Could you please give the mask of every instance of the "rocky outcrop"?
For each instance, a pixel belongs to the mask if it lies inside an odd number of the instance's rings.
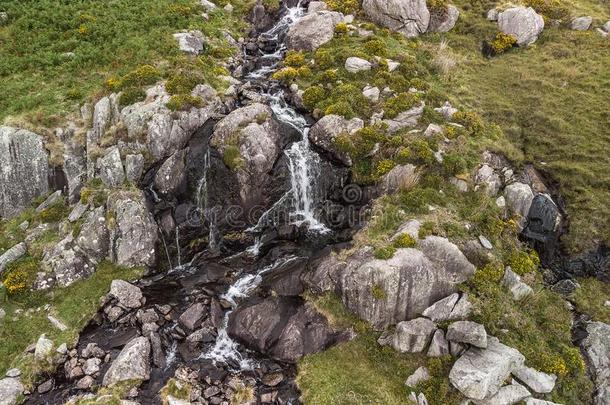
[[[119,149],[116,145],[108,149],[103,157],[97,160],[97,168],[98,176],[107,186],[113,188],[118,187],[125,181],[125,174]]]
[[[606,404],[610,396],[610,325],[602,322],[588,322],[585,327],[588,336],[580,343],[591,374],[596,387],[596,392],[594,396],[594,405],[601,405]]]
[[[186,184],[186,164],[185,159],[187,151],[188,150],[184,149],[174,153],[164,162],[155,175],[154,182],[155,189],[160,193],[166,195],[174,195],[179,194],[184,191]]]
[[[30,205],[31,201],[36,198],[49,192],[49,171],[48,154],[44,146],[42,137],[29,131],[10,127],[0,126],[0,177],[0,217],[11,217]]]
[[[519,46],[526,46],[535,42],[544,28],[544,20],[542,16],[536,13],[534,9],[530,7],[512,7],[503,11],[498,14],[498,24],[499,28],[504,34],[511,35],[515,37]]]
[[[408,37],[415,37],[426,32],[430,21],[430,15],[425,0],[408,0],[404,1],[396,0],[364,0],[362,3],[362,8],[365,14],[374,22],[382,26],[403,34]]]
[[[449,325],[446,336],[449,341],[454,342],[462,343],[481,348],[487,348],[487,334],[483,325],[470,321],[456,321]]]
[[[464,319],[469,316],[472,308],[472,304],[468,300],[467,294],[460,295],[459,293],[455,293],[438,301],[423,311],[422,315],[436,322]]]
[[[529,367],[524,366],[513,371],[514,376],[529,387],[535,392],[540,393],[550,393],[555,386],[557,376],[553,374],[548,374],[541,372]]]
[[[144,381],[149,379],[151,370],[150,359],[151,346],[147,337],[139,337],[132,340],[126,345],[112,364],[104,376],[102,385],[106,386],[110,386],[120,382],[133,380],[138,381]]]
[[[89,212],[81,228],[81,231],[76,241],[79,247],[91,258],[96,261],[99,261],[103,259],[107,256],[109,247],[109,233],[106,222],[106,213],[104,205],[97,208]]]
[[[518,351],[499,342],[497,338],[489,337],[486,349],[472,347],[465,352],[454,364],[450,372],[449,377],[451,384],[467,397],[472,399],[481,400],[489,398],[496,394],[511,372],[523,366],[525,357]]]
[[[357,118],[349,120],[337,115],[330,114],[324,116],[312,126],[308,134],[309,139],[311,143],[325,151],[335,160],[340,162],[346,166],[351,166],[352,162],[348,154],[342,151],[336,146],[335,141],[336,137],[341,134],[351,134],[363,128],[364,124],[361,119]]]
[[[399,113],[396,117],[384,119],[383,121],[388,127],[387,131],[391,134],[395,133],[402,129],[407,128],[414,127],[418,124],[419,120],[422,115],[424,110],[425,105],[422,101],[418,106],[413,107],[410,109]]]
[[[110,195],[107,202],[108,211],[113,221],[110,234],[110,251],[112,260],[121,266],[153,266],[156,260],[155,247],[158,240],[157,226],[152,215],[147,208],[142,192],[118,191]]]
[[[35,284],[35,289],[46,289],[58,285],[63,287],[68,286],[77,281],[89,277],[95,270],[95,264],[81,248],[76,242],[71,234],[70,234],[56,244],[45,251],[41,264],[41,271]]]
[[[312,51],[331,40],[334,35],[334,30],[336,25],[343,20],[343,14],[332,11],[316,11],[305,16],[292,25],[286,35],[285,40],[286,46],[290,49],[308,51]]]
[[[80,197],[80,192],[87,178],[87,164],[85,148],[75,135],[75,128],[74,124],[69,124],[66,128],[56,129],[56,137],[63,143],[63,160],[62,171],[66,179],[67,185],[67,197],[70,204],[76,203]]]
[[[133,285],[123,280],[113,280],[111,284],[109,295],[112,298],[116,299],[118,305],[125,309],[136,309],[142,306],[144,301],[142,293],[139,287]]]
[[[256,300],[240,305],[229,317],[228,331],[230,335],[250,347],[275,359],[287,362],[295,362],[305,355],[320,351],[342,339],[343,334],[335,331],[329,326],[325,317],[320,314],[308,303],[303,304],[294,298],[282,297]]]
[[[438,32],[442,33],[450,31],[455,25],[459,17],[459,10],[454,5],[448,5],[444,10],[438,11],[434,10],[431,14],[428,28],[428,32]]]
[[[0,274],[3,272],[7,265],[17,260],[21,257],[26,254],[27,250],[27,246],[26,246],[25,242],[21,242],[5,251],[0,257]]]

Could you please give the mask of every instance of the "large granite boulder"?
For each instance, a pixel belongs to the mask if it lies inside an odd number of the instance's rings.
[[[349,120],[337,115],[330,114],[323,117],[312,126],[308,134],[309,139],[312,144],[320,148],[329,154],[331,158],[347,166],[351,166],[352,162],[348,154],[338,149],[335,143],[336,137],[341,134],[351,134],[363,128],[364,124],[361,119],[357,118]]]
[[[29,131],[10,127],[0,126],[0,177],[0,217],[11,217],[30,205],[32,200],[49,192],[49,170],[48,155],[42,137]]]
[[[113,224],[109,224],[110,231],[110,251],[112,260],[121,266],[153,266],[156,260],[155,246],[158,240],[158,230],[154,218],[147,208],[143,192],[126,191],[122,190],[112,193],[108,198],[107,205]]]
[[[76,242],[81,249],[91,258],[96,261],[99,261],[103,259],[107,256],[109,247],[109,233],[106,222],[106,211],[104,206],[101,206],[89,212],[81,228],[81,231],[77,238]]]
[[[412,320],[399,322],[396,326],[394,333],[386,337],[382,336],[379,340],[379,344],[389,344],[397,351],[403,353],[418,353],[423,351],[429,344],[437,328],[435,323],[426,318],[417,318]]]
[[[399,32],[408,37],[415,37],[426,32],[430,21],[430,15],[425,0],[364,0],[362,3],[362,8],[364,12],[372,21],[393,31]]]
[[[336,331],[329,325],[325,317],[317,312],[314,307],[295,298],[285,297],[272,297],[263,300],[255,299],[240,305],[229,317],[228,331],[229,335],[248,346],[277,360],[287,362],[296,362],[304,355],[320,351],[342,339],[344,334]]]
[[[544,28],[544,20],[542,16],[536,13],[534,9],[530,7],[512,7],[500,12],[498,16],[498,24],[499,28],[504,34],[511,35],[515,37],[519,46],[526,46],[535,42]]]
[[[334,35],[334,30],[336,25],[343,20],[343,14],[332,11],[317,11],[308,14],[299,20],[291,26],[285,38],[286,45],[289,49],[293,49],[307,51],[312,51],[331,40]]]
[[[111,386],[120,382],[133,380],[140,381],[149,380],[151,368],[150,359],[151,346],[148,338],[142,336],[133,339],[126,345],[114,361],[104,376],[102,384],[105,386]]]
[[[109,293],[110,298],[116,299],[118,305],[126,309],[136,309],[141,307],[144,302],[144,298],[140,288],[126,281],[117,279],[112,281]]]
[[[452,385],[468,398],[479,400],[487,399],[495,395],[508,377],[513,371],[523,366],[525,360],[523,355],[515,349],[500,343],[497,338],[489,337],[486,349],[471,347],[455,362],[449,374],[449,378]]]

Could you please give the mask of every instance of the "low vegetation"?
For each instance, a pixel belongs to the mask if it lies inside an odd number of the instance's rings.
[[[594,278],[583,278],[578,280],[579,286],[570,298],[575,305],[578,312],[589,315],[593,320],[608,323],[610,322],[610,284]]]

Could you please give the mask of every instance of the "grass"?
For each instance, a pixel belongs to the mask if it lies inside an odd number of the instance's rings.
[[[570,298],[575,303],[577,311],[587,314],[592,317],[592,320],[610,323],[610,306],[604,305],[610,298],[610,284],[606,283],[594,278],[583,278],[578,280],[580,287],[574,292]]]
[[[8,24],[0,27],[0,93],[7,96],[0,98],[0,122],[9,116],[25,116],[26,120],[49,126],[55,125],[59,119],[74,110],[83,102],[102,93],[105,80],[126,75],[141,65],[153,65],[165,75],[189,62],[179,51],[173,33],[186,29],[200,29],[208,39],[203,65],[209,72],[218,65],[218,60],[229,54],[223,32],[239,33],[246,23],[241,16],[248,4],[234,1],[235,10],[231,15],[220,9],[211,13],[208,22],[201,17],[202,8],[193,0],[114,0],[110,3],[91,0],[72,2],[53,0],[4,0],[0,7],[10,15]]]
[[[297,383],[302,392],[302,401],[307,404],[406,404],[410,390],[404,383],[407,377],[413,373],[419,366],[426,365],[431,369],[434,378],[416,391],[425,393],[430,404],[459,404],[459,394],[449,387],[447,361],[440,368],[437,364],[439,360],[429,359],[420,354],[400,354],[386,346],[382,347],[377,342],[379,335],[364,322],[359,320],[346,309],[338,298],[330,293],[316,298],[309,297],[320,311],[326,315],[334,326],[346,328],[353,327],[358,334],[356,338],[348,342],[342,343],[320,353],[307,356],[299,362]]]
[[[592,248],[598,242],[610,242],[610,212],[607,208],[610,191],[607,186],[610,181],[610,158],[606,152],[610,139],[610,130],[607,124],[610,118],[607,108],[607,101],[610,97],[610,55],[607,51],[607,40],[593,31],[576,32],[563,27],[552,27],[548,24],[536,44],[526,49],[514,49],[501,56],[490,59],[484,58],[479,50],[481,41],[492,37],[497,29],[495,24],[484,20],[481,14],[493,6],[493,2],[484,0],[476,2],[456,1],[463,11],[455,29],[445,36],[453,52],[459,56],[461,62],[444,78],[443,89],[455,103],[476,110],[489,121],[499,124],[512,144],[523,150],[524,160],[549,173],[560,183],[560,190],[566,201],[571,230],[564,240],[572,253]],[[607,4],[591,0],[580,0],[567,3],[573,15],[592,15],[598,23],[610,19],[610,9]],[[435,42],[440,36],[426,36],[426,41]]]
[[[68,287],[56,289],[46,292],[29,292],[14,296],[7,296],[4,290],[0,291],[0,305],[6,312],[6,317],[1,321],[0,336],[0,374],[12,367],[19,367],[23,373],[22,381],[31,384],[39,370],[33,362],[32,355],[22,353],[28,345],[35,342],[41,334],[45,333],[49,339],[53,340],[56,348],[63,343],[67,343],[69,347],[75,343],[81,330],[98,310],[100,297],[107,293],[112,280],[117,279],[133,280],[141,276],[143,272],[141,268],[129,269],[118,267],[108,262],[103,262],[98,265],[97,270],[90,278],[76,282]],[[50,304],[50,312],[64,323],[69,328],[63,332],[53,326],[47,318],[47,311],[41,308]],[[18,316],[15,311],[23,311]]]

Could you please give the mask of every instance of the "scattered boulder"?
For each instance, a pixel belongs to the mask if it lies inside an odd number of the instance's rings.
[[[455,342],[463,343],[482,348],[487,348],[487,334],[484,326],[478,323],[470,321],[457,321],[449,325],[446,336],[448,340]]]
[[[527,46],[535,42],[544,28],[544,20],[542,16],[538,14],[532,7],[512,7],[503,11],[498,14],[498,24],[499,28],[504,34],[511,35],[515,37],[519,46]]]
[[[416,219],[410,219],[401,225],[391,239],[393,241],[401,235],[406,233],[414,239],[416,240],[419,239],[419,230],[421,226],[421,222]]]
[[[347,57],[344,68],[351,73],[358,73],[358,72],[371,70],[372,66],[371,62],[361,58],[357,57]]]
[[[427,32],[437,32],[442,33],[450,31],[455,25],[459,17],[459,11],[456,6],[451,5],[447,5],[446,9],[439,11],[435,11],[431,12],[430,20]]]
[[[342,151],[336,146],[335,141],[336,137],[342,133],[351,134],[363,128],[364,124],[361,119],[357,118],[349,120],[337,115],[330,114],[323,117],[313,125],[308,133],[308,136],[311,143],[329,153],[331,157],[340,162],[346,166],[351,166],[352,162],[348,154]]]
[[[500,387],[497,393],[491,397],[487,399],[480,401],[475,401],[476,405],[510,405],[517,404],[527,398],[531,397],[530,392],[523,386],[513,381],[512,383],[504,386]]]
[[[343,20],[343,14],[332,11],[317,11],[308,14],[293,24],[289,29],[286,35],[285,40],[286,46],[290,49],[309,51],[313,51],[333,38],[335,26]]]
[[[481,400],[491,397],[496,394],[511,372],[523,366],[525,360],[523,355],[518,351],[499,342],[497,338],[489,337],[486,349],[471,347],[455,362],[450,372],[449,377],[451,384],[463,394],[469,398]]]
[[[200,324],[207,312],[207,307],[202,303],[196,303],[192,305],[179,317],[178,322],[190,331],[195,330]]]
[[[204,36],[202,32],[198,30],[192,30],[192,31],[176,33],[173,36],[178,42],[179,47],[182,52],[195,56],[200,54],[203,50],[205,45],[205,40]]]
[[[372,21],[393,31],[399,32],[410,38],[419,36],[427,31],[430,21],[430,13],[427,7],[425,0],[408,0],[404,1],[394,0],[364,0],[362,4],[362,8],[364,12]]]
[[[382,121],[388,126],[388,133],[393,134],[404,128],[414,127],[418,125],[419,120],[423,113],[425,105],[422,101],[420,104],[406,111],[399,113],[396,117],[392,118],[387,118]]]
[[[380,189],[383,193],[390,194],[400,190],[406,190],[416,185],[419,179],[419,174],[415,165],[409,164],[405,165],[397,165],[382,177],[379,185]]]
[[[53,351],[53,341],[47,338],[45,334],[42,334],[39,338],[35,346],[34,354],[34,358],[38,361],[43,361],[41,362],[49,361],[52,355]]]
[[[573,30],[581,31],[585,31],[589,29],[592,23],[593,19],[592,17],[588,16],[584,16],[575,18],[571,21],[570,28]]]
[[[442,134],[443,133],[443,129],[440,125],[431,123],[427,127],[423,134],[426,137],[431,137],[438,134]]]
[[[521,281],[521,278],[518,274],[514,273],[510,267],[506,267],[502,281],[502,285],[510,290],[515,300],[520,300],[529,295],[533,293],[532,287]]]
[[[487,192],[489,196],[495,196],[498,192],[503,183],[499,175],[491,166],[487,164],[483,164],[478,170],[475,176],[475,183],[479,186],[484,186]]]
[[[379,344],[389,344],[396,350],[402,353],[418,353],[423,351],[428,345],[433,335],[437,328],[435,323],[426,318],[419,318],[411,320],[399,322],[396,326],[395,332],[389,336],[382,336],[379,340]]]
[[[0,171],[0,217],[8,218],[17,214],[30,205],[32,200],[49,192],[49,170],[48,155],[42,137],[29,131],[0,125],[0,167],[3,167]]]
[[[535,392],[540,393],[550,393],[554,388],[557,377],[553,374],[548,374],[541,372],[529,367],[524,366],[514,370],[511,374],[529,387]]]
[[[144,297],[140,288],[123,280],[112,280],[109,294],[118,300],[119,305],[126,309],[134,309],[142,306]]]
[[[469,316],[473,305],[468,301],[467,294],[453,293],[447,297],[443,298],[424,310],[422,315],[436,322],[464,319]]]
[[[27,251],[27,247],[25,242],[22,242],[10,248],[1,255],[0,256],[0,275],[6,267],[6,266],[22,257]]]
[[[431,376],[430,375],[429,370],[424,366],[420,366],[416,371],[407,378],[405,384],[410,387],[413,388],[418,384],[425,381],[429,380]]]
[[[151,370],[150,359],[151,346],[147,337],[137,337],[130,341],[123,349],[118,356],[113,362],[104,376],[102,385],[106,386],[110,386],[119,382],[131,380],[144,381],[149,379]]]
[[[537,194],[533,199],[528,212],[527,221],[523,230],[523,236],[531,240],[541,242],[546,246],[551,246],[559,236],[559,229],[562,221],[562,217],[557,206],[554,202],[551,197],[546,194]]]
[[[376,103],[379,101],[380,94],[380,90],[378,87],[374,86],[370,86],[366,85],[362,92],[363,96],[370,100],[371,102]]]

